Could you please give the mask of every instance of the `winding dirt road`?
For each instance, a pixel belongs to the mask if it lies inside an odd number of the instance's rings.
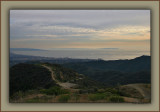
[[[65,89],[71,89],[73,87],[77,86],[77,84],[66,82],[64,83],[59,81],[55,78],[55,74],[53,70],[52,71],[51,67],[48,66],[43,64],[42,66],[47,69],[51,72],[51,76],[52,78],[57,84]]]

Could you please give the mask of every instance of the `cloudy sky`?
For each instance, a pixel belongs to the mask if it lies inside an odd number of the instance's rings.
[[[66,48],[114,48],[134,50],[145,50],[150,51],[150,10],[10,10],[10,48],[34,48],[43,49]]]

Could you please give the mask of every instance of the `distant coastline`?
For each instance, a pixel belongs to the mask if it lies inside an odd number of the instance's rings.
[[[48,50],[39,49],[27,48],[10,48],[10,51],[46,51]]]

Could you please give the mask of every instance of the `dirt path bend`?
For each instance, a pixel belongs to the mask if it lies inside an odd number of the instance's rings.
[[[64,83],[59,81],[55,78],[55,74],[53,70],[52,71],[51,67],[48,66],[43,64],[42,66],[47,69],[51,72],[51,76],[52,78],[57,84],[65,89],[71,89],[73,87],[77,86],[77,84],[66,82]]]
[[[151,92],[149,88],[148,90],[145,86],[145,84],[129,84],[125,86],[131,87],[139,91],[144,98],[145,99],[150,99],[151,97]]]
[[[48,69],[51,73],[51,76],[53,80],[57,83],[60,81],[56,80],[53,70],[48,66],[44,65],[42,65],[43,67]]]
[[[135,98],[127,97],[123,97],[125,101],[125,102],[134,103],[139,103],[141,101],[139,99]]]

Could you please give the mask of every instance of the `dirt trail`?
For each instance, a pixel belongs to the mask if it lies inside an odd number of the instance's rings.
[[[141,101],[139,99],[135,98],[127,97],[123,97],[126,102],[133,103],[139,103]]]
[[[46,68],[51,72],[51,76],[54,81],[59,85],[65,89],[71,89],[71,88],[76,86],[77,84],[67,82],[63,83],[57,80],[55,77],[54,71],[51,69],[52,68],[48,66],[43,64],[42,66],[45,68]]]
[[[56,80],[56,79],[54,75],[54,73],[51,68],[45,65],[41,65],[46,68],[51,72],[51,76],[54,81],[58,83],[60,81]]]
[[[151,94],[150,90],[146,88],[144,84],[129,84],[125,86],[131,87],[137,90],[141,93],[145,100],[146,99],[150,99],[151,98]]]

